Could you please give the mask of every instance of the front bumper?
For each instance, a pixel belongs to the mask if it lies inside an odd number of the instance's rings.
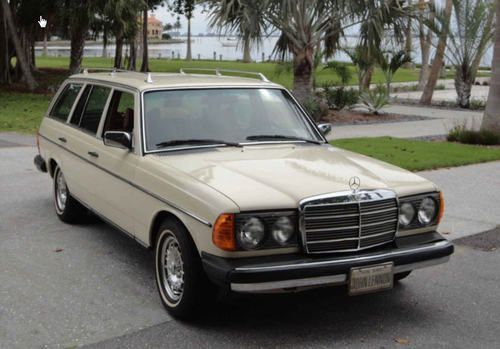
[[[231,259],[223,258],[204,253],[202,253],[202,260],[204,269],[210,279],[218,285],[239,292],[269,292],[281,290],[332,285],[342,285],[348,282],[350,268],[389,262],[394,262],[394,274],[401,273],[446,262],[454,250],[453,244],[436,232],[407,237],[397,238],[393,244],[385,248],[370,252],[365,251],[354,254],[338,254],[318,257],[299,254]]]

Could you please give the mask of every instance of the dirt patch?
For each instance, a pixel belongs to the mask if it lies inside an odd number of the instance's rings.
[[[354,110],[344,110],[340,111],[330,110],[327,115],[322,118],[320,122],[328,122],[335,126],[367,124],[402,122],[413,121],[428,120],[432,118],[413,115],[403,115],[387,113],[381,113],[378,115],[371,114],[366,112]]]
[[[481,233],[471,236],[455,240],[454,243],[470,247],[476,249],[489,252],[494,251],[500,248],[500,226],[498,226],[492,230]]]

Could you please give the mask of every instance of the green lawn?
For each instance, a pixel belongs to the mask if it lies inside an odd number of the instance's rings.
[[[12,131],[24,133],[34,133],[37,129],[43,116],[47,110],[51,97],[41,94],[15,93],[5,92],[0,90],[0,131]]]
[[[500,160],[500,147],[487,147],[444,142],[435,142],[415,140],[410,140],[387,137],[381,137],[379,138],[366,138],[346,139],[336,140],[331,142],[332,145],[369,156],[392,164],[413,171],[459,166],[490,161]]]
[[[292,72],[284,72],[281,74],[277,74],[276,69],[276,63],[245,63],[233,61],[217,61],[207,60],[187,62],[183,60],[150,59],[150,68],[152,71],[165,72],[178,72],[180,68],[184,67],[201,68],[211,68],[232,69],[248,71],[260,72],[267,76],[270,80],[283,85],[288,88],[292,88]],[[37,57],[36,60],[37,67],[44,68],[67,68],[69,64],[69,58],[59,57]],[[83,60],[83,66],[91,68],[104,67],[112,67],[113,63],[113,58],[90,57]],[[419,70],[400,69],[395,75],[393,81],[400,82],[418,81]],[[317,84],[320,85],[326,82],[337,81],[337,77],[332,71],[324,70],[320,67],[317,72]],[[377,69],[373,78],[373,83],[381,83],[385,81],[382,72]],[[350,83],[354,85],[357,84],[357,77],[354,66],[350,66],[353,72],[353,77]],[[140,67],[140,62],[137,66]]]

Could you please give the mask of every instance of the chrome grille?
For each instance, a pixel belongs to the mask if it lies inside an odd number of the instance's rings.
[[[343,192],[319,196],[302,200],[300,204],[300,226],[304,248],[309,253],[343,252],[356,251],[392,242],[398,227],[398,203],[394,191],[382,190],[370,190],[355,192]]]

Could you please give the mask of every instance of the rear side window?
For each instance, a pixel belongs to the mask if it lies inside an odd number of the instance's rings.
[[[93,86],[85,106],[81,119],[79,123],[79,127],[88,131],[95,134],[97,131],[100,121],[102,115],[110,92],[110,88],[99,86]]]
[[[134,118],[134,95],[130,93],[119,91],[114,91],[107,114],[107,118],[103,130],[103,134],[107,131],[119,131],[132,132],[134,125],[133,126]]]
[[[75,101],[82,86],[81,84],[68,84],[63,91],[59,97],[57,101],[50,114],[53,117],[62,121],[66,121],[69,114]]]

